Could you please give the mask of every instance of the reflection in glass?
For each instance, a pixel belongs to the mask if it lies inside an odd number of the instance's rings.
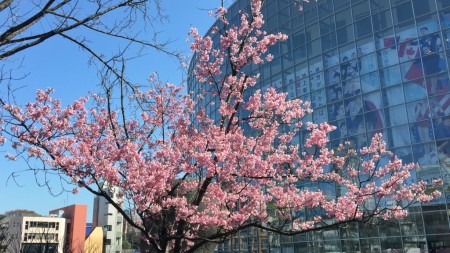
[[[370,239],[366,239],[360,240],[361,248],[361,252],[370,252],[377,253],[381,252],[381,248],[379,239],[377,238],[372,238]]]
[[[417,100],[423,98],[425,98],[427,96],[427,92],[426,88],[422,85],[424,81],[421,78],[419,82],[419,80],[417,80],[414,82],[409,82],[404,84],[404,93],[406,100],[406,101],[410,101]]]
[[[424,166],[429,165],[434,165],[438,164],[439,160],[437,152],[434,143],[424,143],[426,144],[422,144],[413,146],[413,150],[414,156],[415,161],[419,163]]]
[[[433,121],[434,125],[434,130],[435,138],[438,139],[442,139],[449,138],[450,136],[450,116],[445,116],[447,117],[439,118],[438,118]]]
[[[403,126],[394,127],[390,129],[389,128],[390,136],[390,143],[389,143],[391,147],[399,147],[411,144],[411,142],[409,134],[409,130],[407,125],[403,125]]]
[[[426,77],[427,89],[429,95],[433,95],[449,93],[450,90],[449,77],[447,73],[443,73],[435,75],[431,76]]]
[[[419,235],[423,235],[424,234],[424,230],[422,218],[420,213],[409,213],[406,217],[401,220],[400,221],[401,232],[403,236]]]
[[[386,106],[391,106],[401,104],[403,104],[405,101],[403,94],[403,91],[401,85],[396,85],[398,86],[389,87],[382,90],[383,104]]]
[[[427,243],[425,237],[405,237],[404,239],[403,237],[404,252],[422,252],[420,251],[427,248]]]
[[[445,211],[441,211],[437,212],[429,212],[423,213],[423,217],[425,226],[426,234],[431,234],[450,233],[450,231],[448,227],[449,222],[448,220],[448,216]]]
[[[380,108],[381,108],[381,96],[379,91],[375,91],[377,92],[374,92],[366,94],[363,95],[364,107],[364,112],[376,110]]]
[[[342,246],[342,250],[343,252],[356,253],[360,252],[359,241],[360,240],[342,240],[341,242]]]
[[[407,116],[406,111],[404,105],[401,105],[392,107],[385,109],[386,121],[386,126],[396,126],[404,124],[408,123],[407,122]]]

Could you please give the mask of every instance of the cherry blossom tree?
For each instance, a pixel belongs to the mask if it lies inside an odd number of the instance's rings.
[[[140,231],[152,252],[193,252],[212,243],[219,243],[241,230],[252,227],[284,235],[294,235],[338,226],[352,221],[367,222],[377,219],[403,218],[409,205],[431,200],[439,196],[439,192],[428,192],[426,182],[405,183],[415,164],[405,164],[393,154],[389,152],[380,134],[375,134],[370,145],[360,150],[354,150],[348,142],[334,148],[329,148],[328,134],[336,128],[326,123],[316,124],[301,120],[312,111],[308,102],[296,99],[288,100],[286,94],[270,89],[264,92],[254,88],[258,81],[258,75],[249,75],[245,66],[262,64],[274,58],[268,52],[269,47],[287,38],[282,34],[268,34],[261,30],[264,22],[261,12],[262,0],[251,0],[251,13],[242,12],[239,25],[228,24],[225,8],[219,8],[215,14],[219,21],[212,31],[220,34],[220,44],[216,46],[210,36],[201,36],[195,28],[190,29],[191,47],[195,55],[192,72],[200,84],[199,93],[195,99],[183,94],[183,87],[162,82],[155,76],[151,75],[149,89],[126,93],[126,85],[119,86],[119,91],[102,96],[92,94],[63,107],[61,101],[52,97],[52,90],[38,90],[36,100],[21,107],[2,99],[2,143],[11,145],[16,153],[6,155],[11,159],[37,160],[42,162],[39,170],[68,177],[78,188],[84,188],[96,195],[105,197],[125,218],[131,225]],[[213,119],[194,102],[213,97],[218,101],[218,116]],[[304,183],[317,183],[330,184],[337,189],[334,195],[303,187]],[[126,204],[131,205],[138,218],[126,212],[122,202],[113,200],[108,191],[118,188]],[[308,132],[309,138],[302,146],[291,141],[302,132]],[[302,214],[305,209],[317,209],[319,214],[309,217]],[[385,205],[386,200],[396,204]],[[255,91],[247,98],[250,89]],[[113,94],[120,98],[113,100]]]

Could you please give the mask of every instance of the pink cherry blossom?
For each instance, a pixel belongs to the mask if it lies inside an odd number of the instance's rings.
[[[254,227],[292,235],[318,229],[330,222],[334,224],[352,221],[364,221],[376,217],[385,219],[405,217],[407,205],[433,200],[441,195],[438,191],[428,192],[429,186],[423,180],[410,185],[405,182],[416,164],[405,164],[388,150],[381,134],[375,134],[369,146],[358,151],[351,148],[348,142],[330,150],[328,134],[336,128],[326,123],[316,124],[302,121],[312,110],[309,102],[293,99],[271,87],[264,92],[254,88],[259,81],[259,74],[246,73],[248,64],[262,64],[276,57],[266,53],[270,47],[288,38],[283,34],[268,34],[261,30],[264,20],[261,12],[262,0],[251,0],[251,13],[240,12],[240,24],[229,25],[225,8],[219,8],[215,15],[226,28],[213,27],[221,35],[217,46],[209,36],[201,36],[196,27],[190,30],[190,47],[195,55],[195,65],[192,70],[199,85],[198,94],[183,95],[183,87],[159,81],[155,74],[148,78],[152,88],[141,90],[135,89],[124,104],[114,104],[115,100],[95,94],[81,98],[64,107],[60,101],[52,97],[53,89],[37,91],[36,99],[22,107],[2,100],[1,144],[8,145],[17,153],[5,155],[12,160],[22,157],[27,160],[37,159],[46,165],[42,169],[61,174],[64,179],[95,194],[108,197],[102,186],[117,187],[140,218],[138,222],[127,216],[120,203],[110,199],[133,226],[141,231],[146,241],[158,252],[193,252],[208,242],[218,242],[242,229]],[[320,209],[325,214],[307,220],[299,213],[307,207]],[[336,192],[328,193],[307,185],[332,185]],[[392,207],[379,204],[390,200],[405,204]],[[205,104],[217,109],[217,115],[208,115],[210,109],[201,109]],[[309,136],[303,145],[296,143],[300,134]],[[211,97],[218,99],[215,105],[207,101]],[[369,202],[377,203],[372,209],[368,207]]]

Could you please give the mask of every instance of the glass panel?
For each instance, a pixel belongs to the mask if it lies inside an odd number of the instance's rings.
[[[370,10],[373,12],[382,11],[380,10],[388,9],[389,7],[389,1],[381,0],[370,0]]]
[[[283,69],[287,69],[293,67],[294,63],[291,50],[289,48],[289,53],[283,55],[282,58]],[[283,43],[282,46],[283,48]]]
[[[417,100],[423,98],[427,96],[427,92],[425,87],[422,84],[422,79],[419,79],[414,82],[405,83],[404,86],[404,92],[406,100],[406,101],[410,101]]]
[[[306,37],[304,31],[300,31],[295,33],[292,35],[293,41],[292,39],[294,47],[296,47],[304,44],[305,42]]]
[[[402,235],[406,236],[415,235],[420,235],[424,234],[424,229],[423,225],[422,216],[420,213],[409,213],[406,217],[401,220],[400,219],[400,224]]]
[[[409,133],[409,130],[407,125],[403,125],[403,126],[394,127],[390,129],[389,128],[390,136],[389,141],[390,147],[399,147],[411,144]]]
[[[329,50],[330,49],[335,48],[337,45],[336,33],[334,31],[321,37],[322,46],[322,50],[325,51]]]
[[[381,108],[381,95],[379,91],[375,91],[377,92],[374,92],[366,94],[363,95],[364,109],[365,112],[370,111],[376,110]]]
[[[427,142],[431,140],[432,136],[430,116],[430,109],[426,100],[420,101],[408,104],[408,114],[411,122],[415,121],[416,122],[410,125],[412,138],[414,142]]]
[[[375,45],[374,40],[372,36],[368,36],[370,37],[367,37],[357,40],[357,56],[359,57],[364,56],[371,53],[375,52]]]
[[[394,46],[394,48],[388,48],[383,50],[379,52],[378,59],[378,63],[380,67],[385,67],[393,65],[398,63],[398,56],[397,51]],[[398,73],[397,71],[397,75],[398,77]]]
[[[320,41],[321,43],[321,39],[317,39],[317,40],[311,42],[307,42],[306,46],[307,50],[308,57],[312,57],[317,55],[321,53],[321,50],[322,52]]]
[[[378,226],[374,224],[364,223],[360,223],[359,226],[360,237],[364,238],[369,237],[379,237],[378,232]]]
[[[445,9],[444,11],[443,7],[440,12],[441,14],[441,25],[443,29],[449,28],[450,26],[450,8]],[[450,7],[450,4],[449,5]],[[447,31],[448,33],[448,30]]]
[[[405,237],[407,238],[403,238],[404,252],[421,252],[421,250],[423,250],[427,248],[427,242],[425,238],[426,237]]]
[[[435,12],[436,10],[436,6],[434,2],[434,1],[413,0],[412,0],[414,9],[415,17],[420,16],[431,12]]]
[[[328,102],[332,102],[343,99],[342,98],[342,89],[340,83],[338,83],[327,87],[327,94]]]
[[[406,2],[392,9],[394,24],[404,23],[403,22],[413,19],[414,16],[412,8],[411,2]]]
[[[279,58],[272,60],[270,65],[271,67],[271,74],[272,76],[280,73],[282,68],[281,67],[281,59]]]
[[[311,59],[309,63],[309,75],[311,88],[312,90],[316,90],[325,86],[323,72],[323,63],[320,56],[320,58]]]
[[[359,76],[346,81],[342,82],[343,89],[343,93],[344,97],[351,97],[357,95],[361,93],[361,88]]]
[[[320,27],[320,34],[323,35],[335,30],[335,24],[333,16],[326,18],[319,21]]]
[[[318,23],[313,24],[315,25],[310,26],[305,29],[306,39],[307,42],[315,39],[319,37],[320,36],[319,31],[319,27]]]
[[[300,28],[304,28],[304,17],[303,13],[300,12],[300,15],[296,16],[293,19],[292,17],[291,23],[292,29],[295,30]],[[297,11],[298,13],[298,10]]]
[[[354,20],[358,20],[368,16],[370,13],[369,2],[367,1],[365,1],[355,5],[352,8],[353,16]]]
[[[419,163],[420,163],[422,169],[428,166],[433,165],[432,167],[436,167],[434,172],[436,176],[440,176],[438,166],[435,165],[439,162],[437,154],[436,147],[433,143],[428,143],[424,144],[421,144],[413,146],[414,160]],[[425,179],[428,177],[421,177]]]
[[[324,0],[318,5],[318,9],[319,15],[320,17],[324,17],[332,14],[333,12],[333,5],[332,0]]]
[[[388,86],[396,84],[401,82],[401,78],[399,74],[397,73],[400,73],[400,69],[398,65],[396,65],[391,67],[383,69],[380,70],[380,77],[381,81],[380,82],[382,86]]]
[[[335,10],[338,10],[349,7],[350,5],[350,0],[341,0],[337,1],[335,0],[334,2]]]
[[[304,7],[303,13],[304,11],[305,24],[307,25],[317,21],[318,19],[317,10],[314,6],[314,8],[307,10]],[[305,7],[305,2],[303,2],[304,4]]]
[[[380,88],[380,82],[378,72],[373,72],[360,77],[362,89],[364,93],[372,91]]]
[[[342,62],[340,66],[341,81],[342,80],[346,80],[355,77],[359,76],[359,73],[360,63],[358,60],[355,49],[353,47],[352,49],[347,51],[341,52]]]
[[[360,96],[349,99],[348,98],[345,102],[346,108],[346,115],[349,116],[354,116],[363,112],[363,106],[362,101]]]
[[[340,230],[341,238],[346,238],[344,239],[350,238],[354,238],[358,237],[358,223],[354,222],[351,222],[342,227],[340,227]]]
[[[360,252],[359,241],[357,240],[343,240],[341,241],[342,247],[342,251],[348,253],[358,253]]]
[[[341,29],[337,30],[337,40],[339,45],[341,45],[354,40],[354,36],[353,25],[350,25]]]
[[[345,116],[345,107],[343,103],[344,102],[339,102],[334,104],[333,103],[330,107],[329,105],[329,118],[332,120],[343,119]]]
[[[363,74],[374,71],[377,69],[377,61],[376,54],[374,53],[372,54],[366,55],[359,58],[359,61],[360,73]],[[358,51],[361,55],[363,51],[358,48]]]
[[[308,65],[304,63],[299,65],[296,68],[295,76],[296,82],[296,91],[297,95],[301,96],[306,94],[310,92],[309,76]]]
[[[355,25],[356,33],[356,37],[359,38],[372,33],[372,28],[371,19],[372,18],[368,17],[356,22]]]
[[[402,160],[404,164],[411,163],[413,162],[413,158],[412,154],[413,154],[410,146],[406,146],[408,147],[403,147],[394,149],[392,150],[394,154],[398,156]],[[412,182],[414,181],[415,176],[413,177],[414,176],[410,177]],[[416,211],[414,210],[409,210],[409,212]],[[415,175],[415,172],[410,172]],[[410,207],[409,209],[411,209]]]
[[[408,123],[405,108],[402,104],[398,106],[391,107],[385,109],[386,121],[386,126],[390,127],[391,126],[395,126],[402,125]]]
[[[386,220],[388,221],[383,220],[381,222],[380,220],[379,229],[380,237],[387,237],[400,236],[400,231],[399,224],[397,220]],[[401,242],[401,240],[398,240],[399,238],[396,239]],[[382,244],[383,246],[383,241]]]
[[[395,86],[386,88],[382,90],[383,102],[385,106],[390,106],[404,103],[404,97],[400,94],[403,94],[402,86],[401,85],[397,85]]]
[[[438,117],[444,116],[450,114],[449,105],[450,107],[450,95],[448,94],[444,96],[438,96],[431,98],[430,99],[430,105],[431,115],[433,118]]]
[[[427,252],[446,252],[450,251],[450,236],[448,235],[427,235],[428,247],[429,251]]]
[[[448,218],[447,214],[443,211],[439,211],[441,212],[431,212],[423,213],[423,217],[425,226],[426,233],[429,234],[435,234],[450,233]],[[448,238],[447,241],[447,245],[449,245]],[[431,241],[430,244],[434,244]]]
[[[323,54],[323,60],[325,68],[333,67],[334,66],[338,64],[339,64],[339,55],[338,50],[335,49],[327,52]],[[331,71],[330,74],[330,79],[334,79],[334,73],[331,74]],[[339,74],[339,70],[337,70],[338,76]],[[332,70],[328,70],[330,71]],[[322,45],[323,47],[323,44]]]
[[[381,110],[375,110],[377,111],[373,111],[366,113],[365,114],[365,120],[368,134],[370,132],[372,137],[373,135],[373,134],[381,132],[381,130],[385,127],[383,111]]]
[[[311,106],[312,108],[316,108],[322,106],[326,104],[326,100],[325,89],[322,89],[315,91],[311,93]]]
[[[372,18],[372,20],[373,30],[376,31],[392,26],[392,21],[390,9],[373,15]]]
[[[448,94],[450,90],[449,74],[448,76],[447,72],[427,77],[426,80],[427,86],[427,90],[430,95],[444,94]]]
[[[389,48],[393,47],[391,48],[395,49],[396,39],[396,37],[392,28],[388,28],[388,29],[383,30],[375,33],[375,41],[378,49]]]
[[[379,239],[378,238],[374,238],[372,239],[360,240],[361,248],[361,252],[368,252],[375,253],[379,253],[381,252],[381,248]]]
[[[450,116],[446,116],[448,117],[438,118],[433,121],[434,125],[434,134],[436,139],[443,139],[450,138]],[[441,148],[440,150],[441,152],[446,151],[447,147],[447,145],[442,145],[442,143],[440,147],[439,145],[437,146]],[[448,152],[449,153],[450,155],[450,152]]]
[[[354,117],[347,118],[346,121],[348,131],[349,135],[355,135],[360,134],[366,132],[365,127],[363,114],[359,114]]]
[[[327,109],[324,105],[324,107],[318,108],[314,110],[313,114],[313,118],[314,122],[318,124],[321,123],[326,122],[328,121],[327,116]]]
[[[275,32],[278,27],[278,19],[277,15],[273,16],[268,18],[266,23],[267,27],[267,30],[270,32]]]
[[[332,125],[336,126],[337,128],[335,131],[331,132],[331,139],[338,139],[345,138],[349,135],[348,134],[347,128],[345,120],[341,120],[333,122],[332,121]]]
[[[297,63],[301,63],[306,61],[307,52],[306,51],[306,47],[304,46],[300,46],[294,50],[294,61]],[[294,46],[295,48],[295,45]]]
[[[421,62],[417,60],[413,60],[413,61],[406,62],[401,64],[401,75],[403,79],[404,83],[412,80],[420,79],[419,80],[415,82],[419,83],[423,81],[422,80],[424,73]]]

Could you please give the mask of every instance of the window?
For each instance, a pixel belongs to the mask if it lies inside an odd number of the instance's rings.
[[[414,17],[412,8],[411,3],[412,2],[407,2],[398,6],[393,9],[393,13],[394,23],[397,24],[410,20]]]
[[[104,230],[108,231],[112,231],[112,225],[104,225]]]

